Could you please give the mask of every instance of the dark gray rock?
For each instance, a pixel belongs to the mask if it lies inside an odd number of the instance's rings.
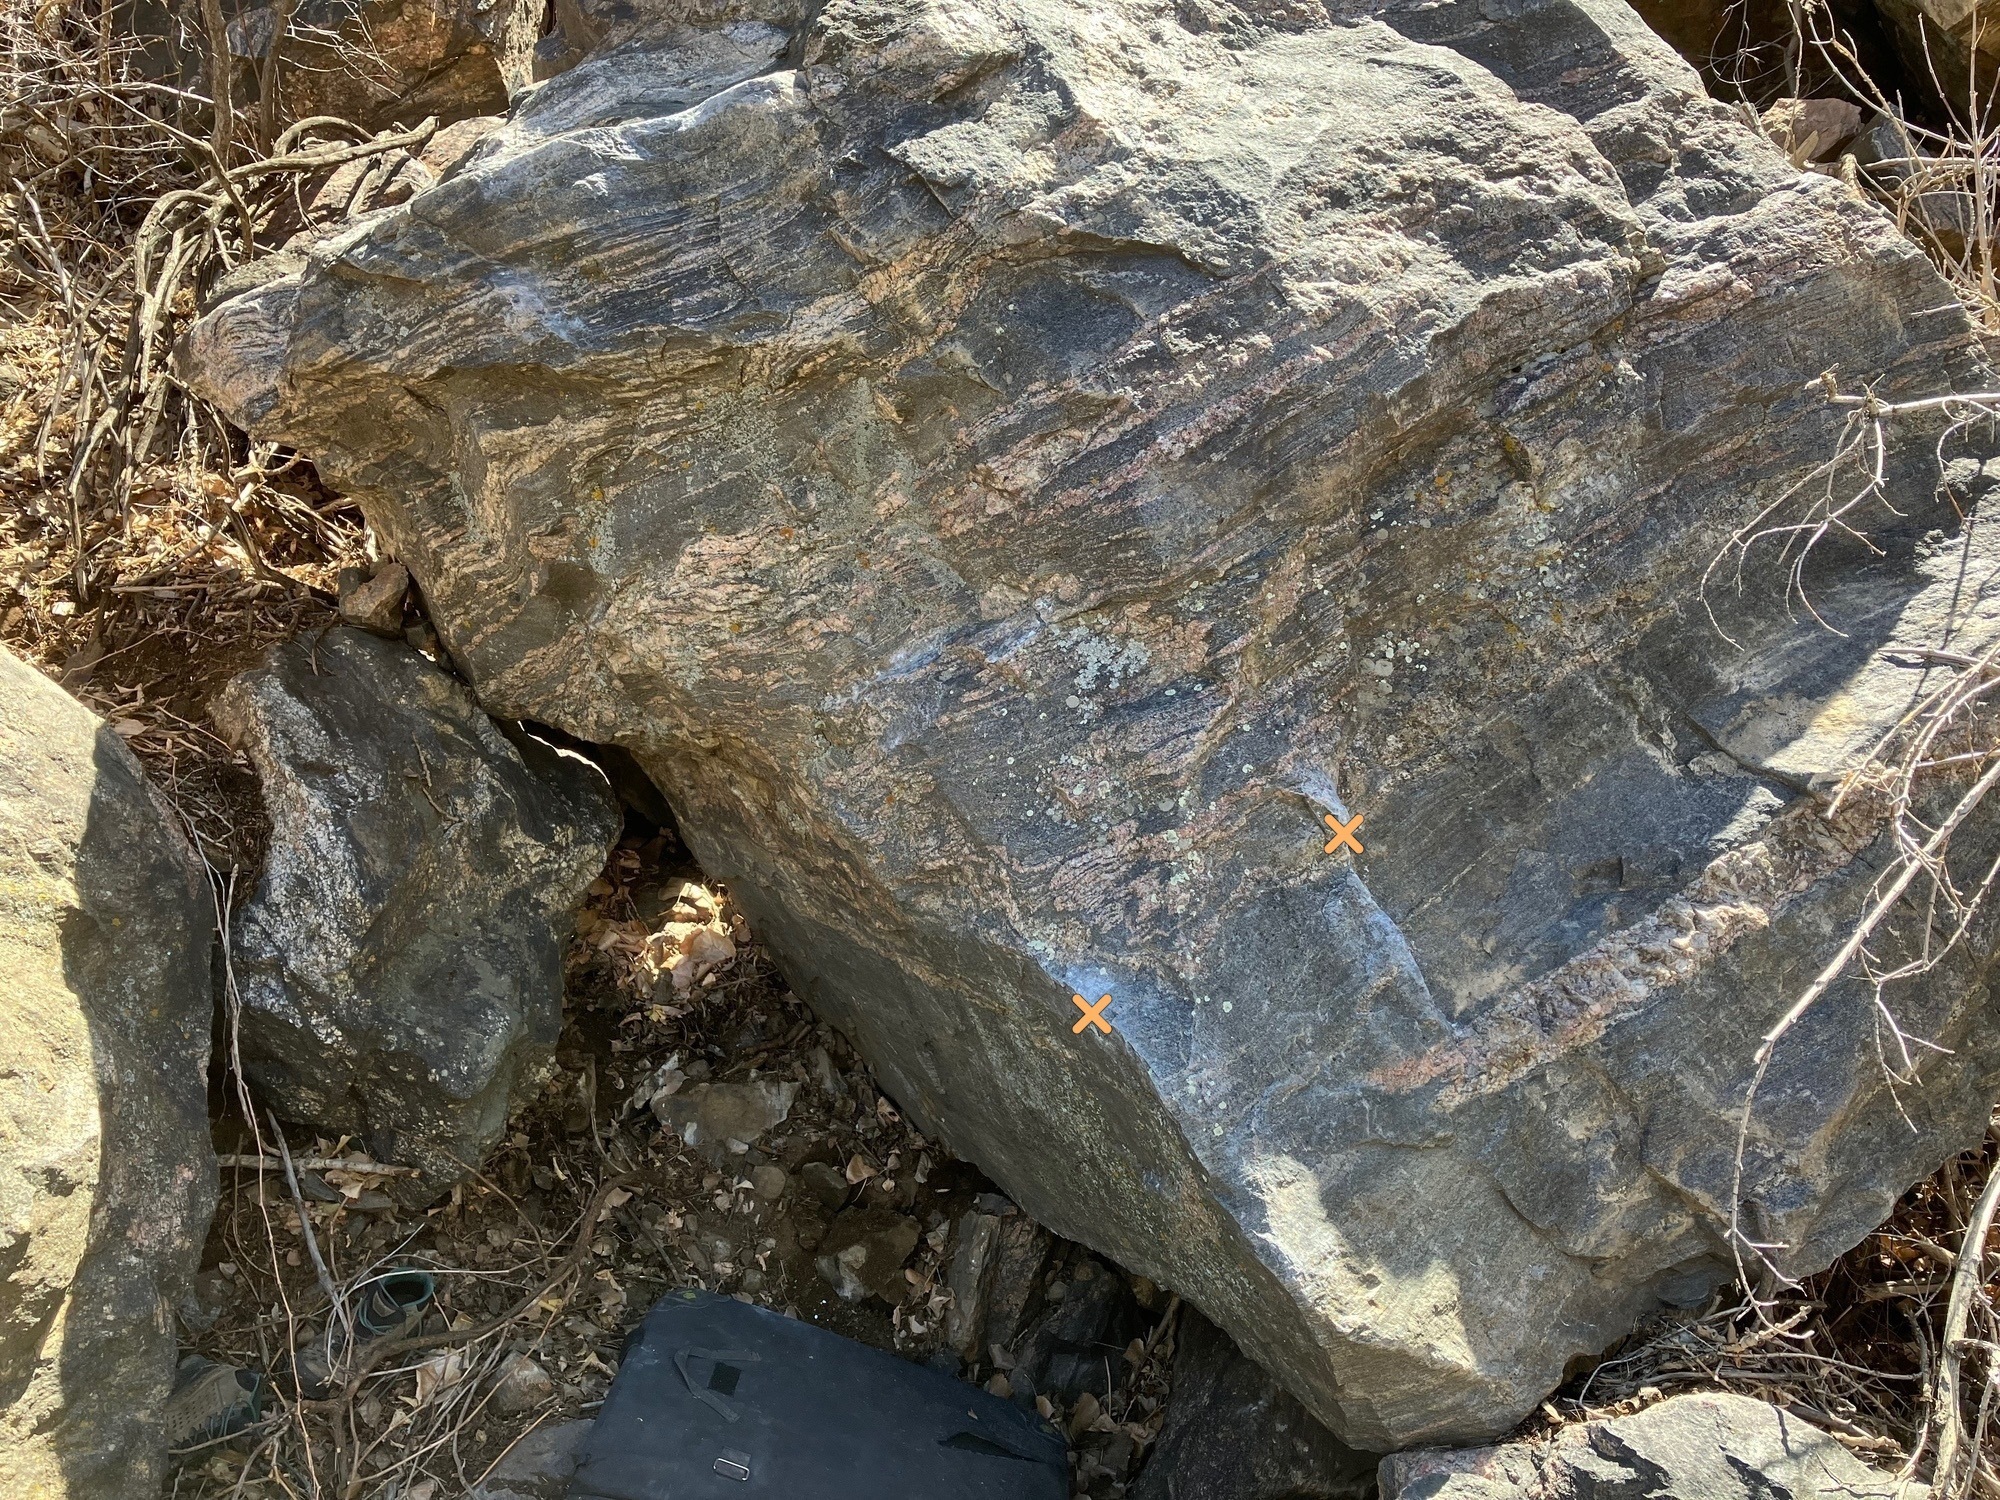
[[[1036,1219],[1194,1300],[1345,1440],[1376,1449],[1504,1432],[1583,1354],[1724,1277],[1735,1118],[1759,1036],[1833,947],[1885,856],[1867,808],[1827,826],[1800,791],[1854,765],[1919,681],[1881,647],[1992,638],[1990,546],[1934,494],[1934,428],[1899,427],[1887,476],[1904,518],[1869,513],[1884,555],[1832,541],[1801,576],[1836,635],[1793,607],[1775,548],[1710,597],[1733,645],[1704,614],[1701,575],[1734,532],[1820,464],[1839,426],[1820,372],[1894,396],[1990,386],[1970,325],[1922,255],[1834,180],[1795,171],[1615,0],[1280,5],[1274,0],[834,0],[762,60],[723,24],[642,36],[547,83],[428,192],[316,245],[303,272],[220,305],[191,334],[189,375],[243,423],[316,456],[411,568],[448,646],[490,708],[628,747],[672,799],[690,846],[913,1120],[979,1165]],[[1896,1003],[1930,1039],[1906,1125],[1879,1066],[1867,993],[1839,988],[1779,1053],[1746,1184],[1788,1268],[1820,1266],[1881,1219],[1900,1190],[1982,1131],[2000,1062],[1983,931]],[[1324,816],[1357,814],[1366,854],[1322,853]],[[1075,1034],[1072,995],[1110,995],[1111,1034]]]
[[[802,1166],[799,1175],[814,1200],[829,1212],[838,1211],[846,1202],[852,1189],[838,1168],[824,1162],[810,1161]]]
[[[1007,1373],[1017,1399],[1027,1400],[1040,1394],[1067,1408],[1088,1392],[1102,1401],[1124,1380],[1124,1353],[1130,1341],[1144,1333],[1149,1322],[1124,1278],[1086,1259],[1072,1271],[1061,1295],[1016,1342],[1014,1367]]]
[[[1377,1455],[1355,1452],[1332,1435],[1262,1369],[1238,1351],[1228,1336],[1190,1308],[1182,1307],[1177,1324],[1171,1390],[1161,1431],[1131,1492],[1131,1500],[1361,1500],[1373,1491]]]
[[[999,1258],[1001,1217],[972,1210],[959,1216],[946,1282],[952,1298],[946,1317],[946,1341],[961,1360],[977,1361],[985,1355],[984,1335]]]
[[[1930,1490],[1920,1483],[1899,1487],[1893,1476],[1870,1468],[1822,1430],[1770,1404],[1736,1395],[1703,1393],[1673,1397],[1633,1415],[1564,1427],[1552,1438],[1477,1449],[1416,1451],[1390,1455],[1380,1462],[1381,1500],[1623,1500],[1657,1496],[1683,1500],[1897,1500],[1921,1500]]]
[[[538,1427],[526,1435],[467,1496],[467,1500],[564,1500],[581,1456],[583,1442],[595,1424],[590,1420],[575,1420]]]
[[[0,1094],[0,1495],[110,1500],[158,1494],[166,1456],[159,1418],[176,1363],[173,1307],[186,1297],[215,1202],[217,1172],[208,1132],[206,1091],[213,1016],[214,909],[209,884],[172,811],[153,789],[121,739],[104,722],[26,664],[0,649]]]
[[[343,628],[280,646],[266,666],[231,680],[212,709],[218,725],[256,764],[273,830],[266,867],[254,895],[233,920],[233,963],[241,1001],[243,1066],[263,1095],[286,1117],[365,1141],[378,1159],[419,1166],[422,1179],[398,1179],[397,1193],[428,1197],[465,1174],[500,1136],[514,1094],[548,1060],[559,1030],[563,947],[582,890],[600,871],[619,822],[602,775],[589,763],[524,736],[504,736],[459,682],[404,645]]]
[[[982,1355],[990,1356],[995,1347],[1010,1351],[1022,1329],[1023,1321],[1041,1285],[1042,1275],[1055,1246],[1049,1232],[1004,1199],[993,1205],[1002,1209],[989,1283],[986,1288],[981,1344]]]

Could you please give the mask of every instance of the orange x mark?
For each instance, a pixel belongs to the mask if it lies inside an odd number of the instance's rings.
[[[1113,998],[1107,993],[1094,1005],[1086,1002],[1081,995],[1073,995],[1073,1002],[1083,1011],[1083,1015],[1072,1028],[1073,1034],[1081,1034],[1088,1026],[1095,1025],[1102,1034],[1110,1035],[1113,1027],[1103,1018],[1103,1012]]]
[[[1324,853],[1333,854],[1344,845],[1352,849],[1357,856],[1364,852],[1363,846],[1353,834],[1363,821],[1363,815],[1358,813],[1344,825],[1331,814],[1324,815],[1324,822],[1335,831],[1335,837],[1324,846]]]

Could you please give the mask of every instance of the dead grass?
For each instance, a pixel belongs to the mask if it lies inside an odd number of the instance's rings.
[[[0,1],[0,246],[0,607],[0,639],[104,713],[180,804],[205,852],[223,868],[254,865],[258,815],[245,770],[203,724],[207,696],[269,643],[328,617],[335,571],[366,551],[366,533],[355,509],[320,486],[310,464],[269,445],[250,443],[172,380],[167,355],[212,276],[272,245],[297,212],[298,184],[330,169],[322,159],[381,149],[335,121],[279,133],[271,153],[253,147],[258,122],[222,115],[204,97],[143,76],[136,44],[119,34],[110,4]]]

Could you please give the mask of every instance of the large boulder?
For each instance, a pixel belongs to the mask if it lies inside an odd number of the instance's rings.
[[[1675,1500],[1816,1500],[1837,1495],[1849,1500],[1924,1500],[1929,1488],[1872,1469],[1824,1431],[1776,1406],[1744,1396],[1706,1392],[1677,1396],[1632,1415],[1573,1424],[1544,1437],[1478,1449],[1413,1451],[1384,1458],[1379,1470],[1381,1500],[1629,1500],[1633,1497],[1671,1497]]]
[[[191,334],[189,375],[242,423],[314,455],[393,543],[486,706],[629,749],[673,800],[691,847],[902,1105],[1051,1228],[1185,1293],[1349,1443],[1373,1450],[1505,1431],[1583,1354],[1725,1277],[1735,1123],[1758,1037],[1835,945],[1884,857],[1869,804],[1828,825],[1808,789],[1858,760],[1926,678],[1882,646],[1991,638],[1990,579],[1936,484],[1932,432],[1897,426],[1874,554],[1836,533],[1799,575],[1837,635],[1792,605],[1774,547],[1702,600],[1701,575],[1734,531],[1827,458],[1839,423],[1820,372],[1896,395],[1987,383],[1970,324],[1922,256],[1836,181],[1792,170],[1617,0],[1460,0],[1379,6],[1204,0],[830,0],[805,33],[752,64],[739,29],[677,32],[594,56],[529,97],[434,189],[319,244],[300,271],[213,308]],[[1757,1232],[1790,1268],[1821,1264],[1877,1223],[1902,1188],[1982,1130],[2000,1056],[1981,932],[1896,1000],[1909,1027],[1939,1042],[1899,1106],[1880,1067],[1868,993],[1838,988],[1778,1055],[1746,1161]],[[1360,858],[1330,839],[1325,817],[1362,818]],[[1111,995],[1101,1032],[1072,1003]]]
[[[564,945],[583,889],[601,870],[619,821],[603,776],[591,763],[520,733],[509,739],[474,703],[462,683],[403,644],[340,627],[278,646],[266,665],[231,680],[211,709],[219,726],[256,764],[272,829],[264,875],[232,925],[232,962],[241,1005],[241,1055],[246,1074],[282,1116],[365,1141],[378,1158],[421,1168],[405,1195],[426,1198],[471,1170],[501,1135],[510,1106],[549,1060],[560,1029]]]
[[[195,1267],[216,1199],[217,1170],[208,1132],[207,1077],[213,1015],[214,910],[207,879],[172,815],[119,737],[101,720],[15,656],[0,654],[0,1120],[0,1494],[27,1500],[122,1500],[159,1493],[166,1451],[159,1416],[176,1364],[172,1308]]]

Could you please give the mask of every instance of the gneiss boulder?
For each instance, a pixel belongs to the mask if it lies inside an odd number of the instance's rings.
[[[0,1107],[0,1495],[115,1500],[158,1493],[166,1455],[159,1417],[175,1368],[174,1306],[192,1275],[215,1203],[217,1169],[209,1138],[206,1097],[213,1005],[214,910],[206,877],[174,818],[116,732],[30,667],[0,650]]]
[[[1833,948],[1883,857],[1865,807],[1827,826],[1805,790],[1854,762],[1926,679],[1880,650],[1992,630],[1924,428],[1899,426],[1887,477],[1902,513],[1869,512],[1885,556],[1830,539],[1804,574],[1830,632],[1787,603],[1783,562],[1761,552],[1707,620],[1698,583],[1733,531],[1823,461],[1838,425],[1819,374],[1922,395],[1991,380],[1947,289],[1885,217],[1757,138],[1616,0],[1340,5],[1148,0],[839,0],[755,65],[728,28],[660,33],[588,59],[527,98],[432,190],[317,245],[300,272],[216,306],[192,332],[189,374],[241,422],[315,456],[405,562],[486,707],[628,748],[672,799],[691,847],[903,1107],[1044,1223],[1193,1300],[1348,1443],[1372,1449],[1496,1434],[1661,1300],[1697,1297],[1724,1275],[1734,1124],[1757,1038]],[[1908,1183],[1981,1131],[2000,1053],[1980,934],[1896,1003],[1936,1043],[1900,1116],[1880,1067],[1867,995],[1838,989],[1780,1053],[1747,1161],[1761,1235],[1802,1269],[1856,1241]],[[1360,816],[1364,855],[1326,851],[1325,815]],[[1109,1032],[1074,1033],[1074,996],[1109,996]]]
[[[463,1176],[500,1136],[511,1101],[550,1056],[560,1027],[563,946],[584,887],[600,872],[619,821],[603,777],[591,763],[523,735],[504,736],[457,680],[403,644],[341,627],[279,646],[265,666],[231,680],[212,709],[218,725],[256,764],[272,829],[265,870],[253,896],[232,920],[232,956],[240,1003],[244,1070],[282,1116],[365,1141],[380,1159],[417,1166],[425,1175],[401,1190],[423,1198]]]

